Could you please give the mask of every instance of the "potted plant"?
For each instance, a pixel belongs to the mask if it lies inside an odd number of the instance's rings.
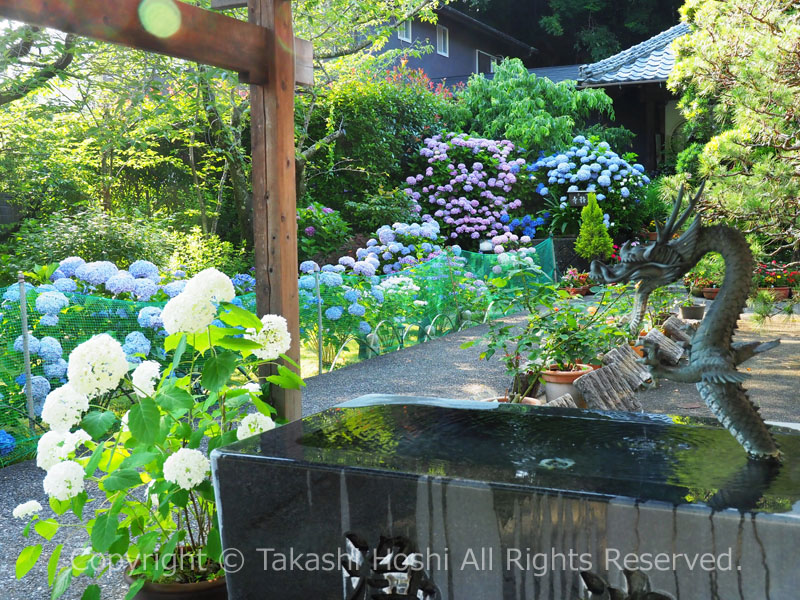
[[[231,303],[235,291],[228,277],[211,268],[190,279],[183,291],[168,302],[160,316],[168,336],[165,340],[166,359],[162,362],[145,361],[132,370],[120,343],[108,334],[97,335],[77,346],[68,357],[68,383],[48,394],[41,418],[51,429],[39,440],[37,464],[46,471],[43,484],[54,516],[39,516],[42,508],[35,500],[16,507],[15,516],[28,520],[24,535],[35,533],[49,541],[68,525],[86,530],[88,542],[70,564],[58,570],[60,544],[48,560],[53,597],[61,596],[76,575],[95,577],[122,560],[130,588],[125,600],[163,598],[166,589],[175,598],[226,598],[221,545],[208,454],[215,448],[273,428],[273,409],[262,401],[257,369],[283,356],[291,343],[284,318],[270,314],[261,318]],[[130,409],[120,418],[109,409],[92,407],[109,394],[121,388],[131,399]],[[34,543],[23,549],[16,562],[17,576],[25,576],[42,555],[42,544]],[[293,389],[304,384],[290,368],[278,364],[276,374],[266,378],[271,384]],[[100,588],[92,583],[82,597],[100,598]],[[69,510],[75,515],[68,519],[61,519]]]
[[[586,306],[580,303],[561,300],[556,302],[549,317],[542,319],[535,333],[544,363],[548,367],[541,373],[545,383],[546,398],[549,401],[569,392],[580,406],[582,398],[573,381],[593,369],[592,364],[599,364],[601,355],[615,345],[627,339],[627,333],[609,313],[615,303],[609,301],[610,291],[601,295],[597,306]]]
[[[714,299],[718,293],[723,281],[725,270],[724,263],[720,255],[715,253],[708,253],[684,277],[684,281],[694,290],[707,299]]]
[[[588,272],[579,272],[575,267],[570,267],[561,278],[561,284],[568,293],[572,295],[576,295],[585,296],[590,294],[593,283]]]
[[[754,287],[761,291],[766,291],[773,295],[776,300],[784,300],[789,298],[790,294],[791,288],[800,283],[800,271],[788,269],[786,265],[778,263],[774,260],[769,264],[762,263],[757,266],[754,273]]]
[[[691,293],[687,293],[687,298],[682,303],[680,309],[682,318],[688,320],[701,320],[704,315],[705,305],[697,303],[694,300]]]

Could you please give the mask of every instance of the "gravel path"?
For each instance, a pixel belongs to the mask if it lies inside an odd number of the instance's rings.
[[[484,346],[480,344],[466,350],[459,349],[462,343],[480,338],[489,327],[484,325],[477,327],[308,379],[303,401],[303,414],[308,415],[368,393],[428,396],[459,399],[480,399],[504,394],[510,382],[502,364],[498,359],[482,361],[477,358]],[[26,542],[21,536],[22,524],[11,517],[11,511],[19,503],[35,498],[47,508],[47,500],[41,485],[43,474],[31,460],[0,469],[0,573],[1,597],[10,600],[43,600],[50,597],[46,582],[46,561],[56,543],[46,543],[39,563],[22,581],[15,580],[14,569],[16,557]],[[798,421],[797,392],[800,373],[800,318],[787,326],[779,320],[764,331],[757,331],[745,324],[736,339],[782,338],[781,347],[756,357],[746,364],[752,377],[747,385],[753,399],[762,405],[762,413],[767,419],[777,421]],[[640,397],[646,411],[698,415],[710,414],[700,400],[693,385],[664,382],[654,389],[642,392]],[[107,573],[100,582],[105,599],[123,600],[126,588],[118,571]],[[79,600],[83,589],[89,582],[80,579],[62,598],[69,600]],[[69,544],[80,548],[84,538],[79,530]],[[67,564],[69,550],[65,548],[61,564]],[[510,317],[510,322],[522,322],[522,316]],[[55,538],[64,542],[63,530]]]

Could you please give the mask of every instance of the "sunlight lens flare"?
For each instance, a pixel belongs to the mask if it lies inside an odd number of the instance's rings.
[[[152,35],[162,38],[167,38],[172,36],[180,29],[181,23],[181,14],[179,8],[174,0],[144,0],[139,4],[138,14],[143,27]]]

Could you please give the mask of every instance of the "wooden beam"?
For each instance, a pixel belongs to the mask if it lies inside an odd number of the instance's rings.
[[[224,10],[247,7],[247,0],[212,0],[211,4],[211,8],[217,10]]]
[[[59,30],[104,41],[155,52],[236,71],[245,83],[262,83],[266,81],[267,73],[265,57],[273,45],[268,30],[260,26],[173,0],[148,0],[176,12],[180,24],[176,31],[166,37],[155,35],[143,26],[139,8],[148,6],[141,0],[25,0],[0,0],[0,17]],[[313,67],[310,61],[297,70],[307,79],[297,83],[312,85],[314,79],[308,80],[308,69]],[[308,60],[308,42],[299,39],[295,45],[303,49],[302,58]],[[294,47],[294,40],[290,40],[289,47]]]
[[[290,0],[249,0],[249,21],[274,33],[265,56],[266,69],[270,76],[266,84],[250,85],[254,245],[257,306],[258,314],[282,314],[287,320],[292,341],[288,356],[299,364],[300,356],[296,200],[295,193],[294,95],[294,62],[291,42],[293,38]],[[281,416],[291,420],[299,419],[302,413],[300,391],[271,387],[271,401]]]

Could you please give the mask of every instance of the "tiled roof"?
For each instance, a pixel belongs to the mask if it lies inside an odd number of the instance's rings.
[[[581,86],[587,86],[620,83],[657,82],[667,80],[674,64],[674,56],[671,50],[671,42],[689,32],[689,25],[681,23],[637,45],[596,63],[580,67],[579,82]]]
[[[574,65],[568,65],[549,67],[538,67],[529,69],[529,73],[535,74],[538,77],[545,77],[556,83],[569,80],[574,81],[578,81],[580,76],[579,72],[581,65],[576,64]]]

